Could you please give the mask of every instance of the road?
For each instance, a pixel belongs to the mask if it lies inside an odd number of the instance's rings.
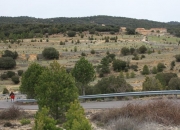
[[[152,101],[154,100],[130,100],[128,101],[114,101],[98,102],[89,102],[81,103],[81,106],[85,109],[96,109],[111,108],[119,108],[124,106],[128,104],[128,103],[139,104],[144,104]],[[7,103],[7,100],[0,100],[0,109],[3,109],[11,107],[13,105],[18,106],[18,107],[23,109],[26,110],[38,110],[38,105],[18,105],[14,102],[13,102],[8,101]],[[180,102],[180,101],[175,99],[175,100],[172,101],[179,102]]]

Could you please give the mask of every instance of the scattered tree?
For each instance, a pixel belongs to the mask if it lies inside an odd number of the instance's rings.
[[[56,49],[52,47],[47,47],[49,48],[45,48],[42,53],[43,56],[48,59],[59,59],[59,53]]]
[[[143,91],[151,91],[162,90],[163,88],[163,87],[158,79],[157,79],[153,77],[146,77],[145,81],[143,83]]]

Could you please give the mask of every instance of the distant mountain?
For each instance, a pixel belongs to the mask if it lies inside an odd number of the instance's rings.
[[[167,27],[169,24],[161,22],[152,21],[148,20],[137,19],[121,17],[117,17],[100,15],[100,16],[81,17],[75,17],[69,18],[65,17],[53,18],[48,18],[46,19],[29,17],[25,16],[17,17],[0,17],[0,23],[3,24],[96,24],[101,25],[99,24],[111,25],[115,25],[125,27],[135,28],[140,27],[148,28],[157,27]]]
[[[103,15],[98,15],[100,16],[79,17],[73,17],[69,18],[69,17],[48,18],[44,19],[25,16],[17,17],[0,17],[0,33],[2,32],[7,37],[9,37],[10,33],[19,34],[26,33],[26,34],[31,32],[34,33],[47,33],[51,34],[61,32],[65,32],[69,30],[78,31],[85,31],[89,30],[94,31],[92,30],[99,31],[110,31],[114,30],[116,33],[119,29],[119,27],[125,27],[133,29],[138,28],[143,28],[147,29],[154,28],[167,28],[168,32],[179,37],[180,37],[180,23],[178,22],[172,21],[167,23],[163,22],[152,21],[148,20],[120,17],[107,16]],[[106,25],[106,27],[102,27],[101,24]]]
[[[171,21],[169,22],[168,23],[168,24],[173,25],[180,25],[180,22],[175,21]]]

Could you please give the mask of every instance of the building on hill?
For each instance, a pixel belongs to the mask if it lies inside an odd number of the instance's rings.
[[[167,29],[165,28],[152,28],[148,30],[143,28],[136,28],[135,32],[143,35],[163,35],[167,33]]]
[[[126,27],[120,27],[119,32],[122,33],[126,33]]]

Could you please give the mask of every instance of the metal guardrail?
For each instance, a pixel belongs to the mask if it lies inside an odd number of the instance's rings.
[[[180,94],[180,90],[164,90],[162,91],[149,91],[133,92],[129,92],[119,93],[115,93],[103,94],[89,95],[79,96],[79,99],[84,99],[99,98],[113,97],[126,96],[138,96],[153,95],[176,95]]]
[[[149,91],[133,92],[129,92],[119,93],[115,93],[103,94],[89,95],[79,96],[79,99],[85,99],[100,98],[115,97],[131,96],[140,96],[155,95],[177,95],[175,96],[180,95],[180,90],[164,90],[162,91]],[[25,103],[24,102],[28,103],[37,102],[37,100],[33,99],[17,99],[16,102],[21,102]]]

